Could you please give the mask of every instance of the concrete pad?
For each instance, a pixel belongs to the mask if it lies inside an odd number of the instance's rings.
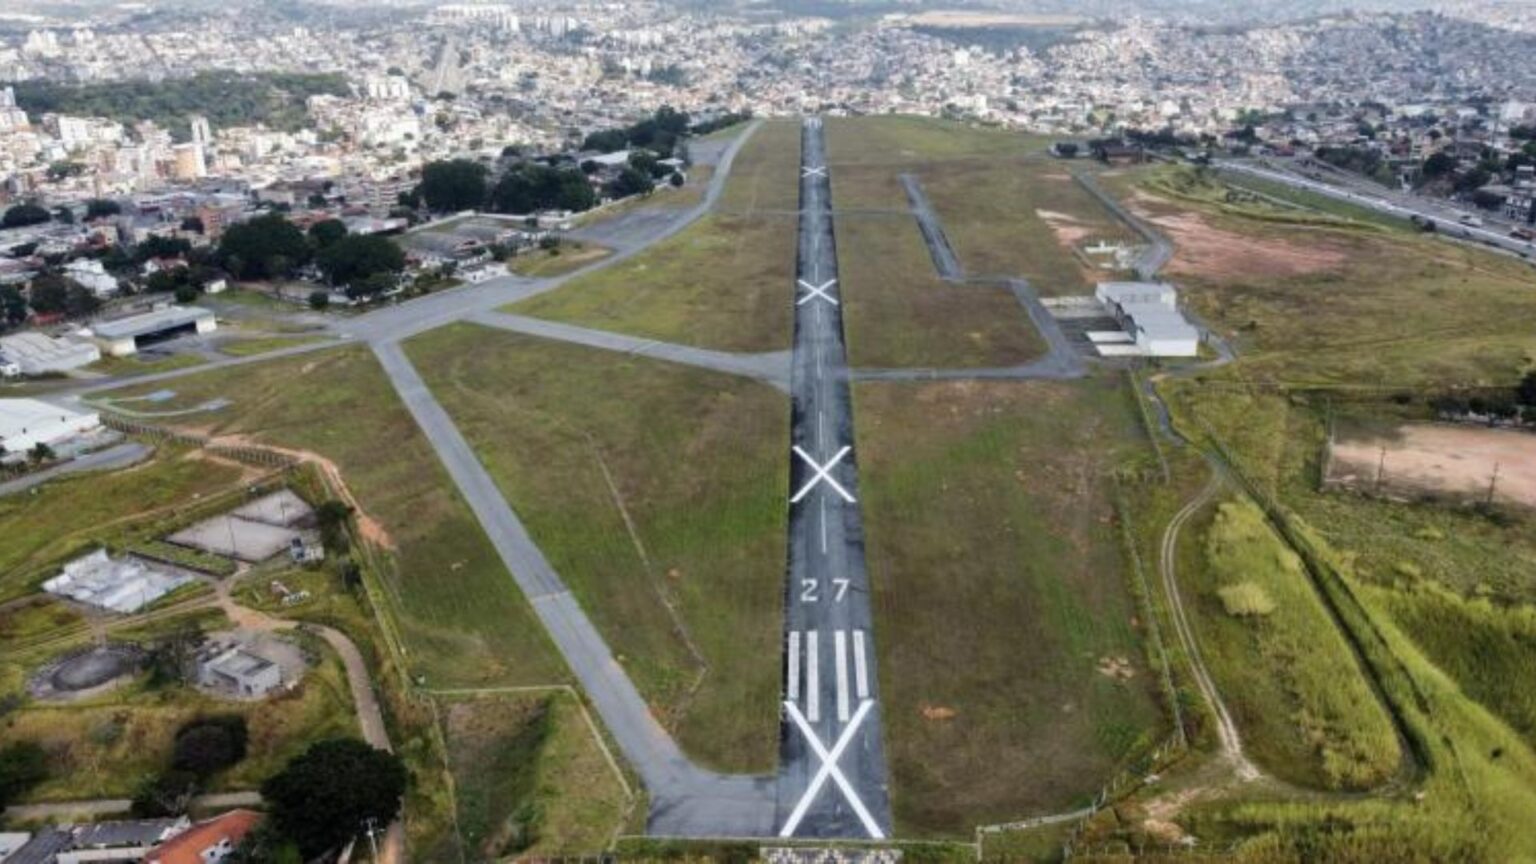
[[[166,538],[169,542],[210,553],[251,563],[263,561],[287,550],[294,539],[301,536],[299,532],[290,528],[244,519],[229,514],[201,521]]]

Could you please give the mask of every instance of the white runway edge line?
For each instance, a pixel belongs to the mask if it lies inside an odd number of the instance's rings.
[[[799,631],[791,631],[788,635],[788,671],[787,696],[790,701],[798,701],[799,697],[800,671],[800,639],[801,635]]]
[[[847,659],[847,645],[846,630],[836,630],[834,636],[836,666],[837,712],[839,722],[848,723],[850,714],[849,703]]]
[[[868,699],[868,681],[865,648],[865,635],[863,630],[855,630],[853,634],[854,638],[855,682],[857,697],[861,700]]]
[[[808,631],[806,637],[807,678],[806,701],[806,713],[809,718],[810,722],[820,722],[820,706],[818,631]]]
[[[873,700],[864,700],[829,752],[794,704],[785,702],[786,710],[815,754],[821,761],[821,766],[781,829],[779,836],[787,838],[793,835],[805,813],[829,777],[834,780],[848,802],[860,819],[871,839],[884,839],[885,835],[836,763],[854,738],[855,734],[873,706]]]

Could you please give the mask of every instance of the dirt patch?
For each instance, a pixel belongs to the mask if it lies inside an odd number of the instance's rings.
[[[1036,210],[1036,215],[1044,221],[1052,230],[1059,244],[1065,248],[1070,249],[1078,243],[1090,237],[1092,231],[1079,220],[1071,215],[1047,210]]]
[[[1165,201],[1138,190],[1129,206],[1139,216],[1153,223],[1166,234],[1175,246],[1175,254],[1167,269],[1170,274],[1199,276],[1215,280],[1242,280],[1257,273],[1276,278],[1293,277],[1336,270],[1348,261],[1348,251],[1341,244],[1322,237],[1310,238],[1304,243],[1278,236],[1278,230],[1264,234],[1239,233],[1217,228],[1203,215],[1187,212],[1169,213],[1165,211],[1154,213],[1146,204],[1168,205]]]
[[[399,548],[385,527],[366,512],[346,483],[340,470],[334,462],[312,451],[284,448],[257,441],[247,434],[230,434],[210,440],[209,446],[255,447],[286,455],[316,466],[354,511],[355,523],[360,534],[365,540],[392,552]]]
[[[938,722],[951,720],[957,716],[957,711],[949,707],[941,706],[923,705],[920,710],[922,715],[926,720]]]
[[[1508,429],[1494,429],[1442,424],[1408,424],[1386,434],[1342,438],[1333,443],[1325,482],[1331,487],[1379,493],[1393,497],[1414,498],[1426,495],[1442,495],[1469,500],[1485,500],[1491,485],[1495,499],[1536,508],[1536,434]]]
[[[1097,665],[1097,671],[1106,677],[1118,680],[1128,680],[1135,677],[1135,670],[1128,658],[1122,656],[1112,657],[1106,656],[1100,658]]]

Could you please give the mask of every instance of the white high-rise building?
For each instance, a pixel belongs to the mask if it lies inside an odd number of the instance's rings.
[[[189,120],[191,139],[192,143],[199,145],[206,152],[213,145],[213,138],[209,122],[206,117],[199,115],[193,115]]]

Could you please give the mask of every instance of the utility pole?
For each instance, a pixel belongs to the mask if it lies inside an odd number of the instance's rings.
[[[365,831],[369,839],[372,855],[372,861],[376,864],[379,860],[379,851],[376,838],[376,820],[370,816],[364,821]]]
[[[1492,506],[1494,499],[1494,495],[1501,466],[1501,463],[1496,461],[1488,489],[1485,506]]]
[[[1379,494],[1383,477],[1386,452],[1385,444],[1380,449],[1380,455],[1375,480],[1375,492]]]

